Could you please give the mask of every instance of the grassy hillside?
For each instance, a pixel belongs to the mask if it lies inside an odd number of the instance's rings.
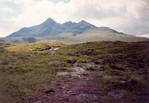
[[[14,52],[36,52],[41,51],[39,52],[44,51],[45,51],[51,48],[52,47],[59,47],[64,46],[64,43],[55,41],[49,41],[43,40],[45,41],[39,41],[34,43],[28,44],[23,44],[17,45],[19,44],[5,48],[6,50]]]
[[[128,98],[136,98],[140,96],[144,96],[145,91],[148,91],[148,86],[149,88],[148,81],[149,83],[148,77],[149,69],[148,71],[149,65],[149,42],[137,42],[133,43],[121,42],[91,42],[79,44],[71,45],[67,45],[67,46],[62,43],[52,42],[38,42],[33,44],[23,45],[0,44],[0,86],[0,99],[4,103],[27,103],[28,98],[36,93],[39,88],[45,88],[53,81],[60,79],[56,74],[60,71],[69,71],[69,67],[70,68],[77,65],[84,68],[89,71],[95,71],[101,75],[102,85],[100,89],[103,95],[107,95],[110,91],[117,90],[122,90],[126,92]],[[60,47],[59,49],[50,51],[51,47]]]
[[[77,35],[73,37],[70,35],[74,35],[73,34],[69,34],[69,33],[64,35],[63,33],[63,39],[59,39],[66,42],[75,43],[83,43],[87,42],[102,41],[117,41],[132,42],[136,42],[145,41],[149,41],[149,39],[141,37],[137,37],[132,35],[122,34],[113,33],[109,32],[105,32],[91,31],[87,31],[89,32],[85,32],[79,35]]]

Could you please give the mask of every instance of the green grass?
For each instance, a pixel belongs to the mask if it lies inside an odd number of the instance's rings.
[[[14,103],[17,101],[18,102],[22,101],[23,100],[29,95],[31,95],[35,90],[36,92],[37,88],[44,87],[46,84],[51,82],[51,81],[56,79],[56,71],[58,71],[59,70],[61,65],[65,66],[69,65],[68,64],[64,62],[60,62],[62,61],[64,57],[62,56],[60,57],[52,55],[48,52],[47,51],[45,48],[50,47],[60,46],[60,47],[64,46],[64,44],[59,42],[39,42],[35,43],[26,45],[6,45],[4,44],[0,46],[0,52],[1,50],[0,57],[0,88],[0,92],[15,99],[13,100],[17,100]],[[58,65],[53,65],[52,61],[56,61]],[[45,49],[43,51],[39,50],[41,49]]]
[[[0,86],[0,92],[14,99],[14,103],[25,101],[24,99],[33,94],[37,89],[46,87],[51,81],[61,78],[57,78],[56,73],[62,70],[67,69],[75,64],[84,65],[92,63],[95,66],[91,67],[86,67],[87,70],[93,71],[97,71],[98,73],[102,73],[103,87],[103,91],[113,87],[113,86],[118,85],[123,81],[130,81],[132,80],[137,82],[138,84],[145,85],[147,84],[147,80],[144,79],[148,75],[146,71],[149,66],[149,54],[148,56],[149,48],[149,42],[128,43],[122,42],[92,42],[80,44],[70,45],[66,45],[60,42],[38,42],[33,44],[21,45],[1,44],[0,47]],[[58,46],[62,47],[53,53],[49,53],[46,48],[52,47]],[[13,101],[10,102],[13,103]]]
[[[121,89],[127,89],[129,93],[130,92],[131,92],[129,87],[133,85],[135,87],[131,90],[138,92],[140,90],[136,90],[144,87],[148,87],[148,83],[147,85],[148,80],[144,78],[147,78],[148,73],[147,73],[149,65],[149,54],[148,56],[149,48],[149,42],[137,42],[133,43],[121,42],[90,42],[88,43],[87,43],[72,45],[68,47],[61,48],[57,53],[58,54],[66,56],[70,56],[73,58],[75,58],[76,62],[77,63],[81,65],[82,64],[94,63],[94,66],[89,68],[87,67],[86,66],[87,70],[91,70],[96,71],[102,74],[103,85],[103,89],[104,93],[105,91],[118,86],[121,86]],[[137,84],[132,84],[135,82]]]
[[[46,50],[50,49],[48,48],[52,46],[53,47],[58,47],[56,46],[60,47],[58,46],[62,47],[60,46],[65,46],[65,44],[61,42],[53,41],[41,41],[37,42],[29,44],[24,44],[16,45],[4,48],[8,51],[15,52],[36,52]]]

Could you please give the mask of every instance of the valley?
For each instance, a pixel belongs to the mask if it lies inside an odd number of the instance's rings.
[[[0,0],[0,80],[0,103],[149,103],[149,0]]]

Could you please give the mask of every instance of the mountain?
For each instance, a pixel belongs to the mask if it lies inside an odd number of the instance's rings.
[[[7,37],[35,37],[33,36],[38,37],[43,37],[48,36],[55,35],[65,32],[71,32],[75,34],[81,33],[85,31],[86,30],[96,28],[94,25],[90,24],[85,21],[82,21],[78,23],[68,22],[62,24],[58,23],[52,19],[50,18],[46,20],[46,21],[39,25],[34,26],[27,28],[26,27],[21,29],[18,31],[13,33],[9,36]]]
[[[30,37],[39,36],[43,35],[44,36],[48,34],[50,35],[53,34],[57,34],[61,32],[62,30],[61,25],[57,23],[53,20],[51,19],[47,19],[46,21],[39,25],[34,26],[30,27],[29,28],[25,27],[16,32],[13,33],[9,36],[7,37]]]
[[[79,22],[73,22],[69,21],[61,24],[53,20],[53,19],[50,18],[48,19],[42,23],[38,25],[30,27],[25,27],[16,32],[15,32],[11,34],[7,37],[6,38],[7,41],[20,42],[28,42],[26,43],[34,42],[38,40],[49,39],[59,40],[71,42],[76,42],[87,41],[91,39],[92,41],[101,40],[106,41],[121,40],[128,41],[124,39],[132,38],[132,36],[125,35],[125,34],[112,29],[108,27],[97,27],[92,24],[89,23],[83,20]],[[133,36],[133,39],[138,41],[139,40],[144,40],[144,38],[142,39],[138,38]]]

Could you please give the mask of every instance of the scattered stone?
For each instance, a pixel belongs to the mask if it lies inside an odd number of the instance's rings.
[[[60,76],[66,76],[71,74],[68,72],[58,72],[57,75]]]
[[[60,76],[69,76],[76,77],[80,77],[84,75],[84,77],[87,73],[88,72],[84,69],[80,67],[73,67],[75,68],[71,68],[72,72],[58,72],[57,75]]]

